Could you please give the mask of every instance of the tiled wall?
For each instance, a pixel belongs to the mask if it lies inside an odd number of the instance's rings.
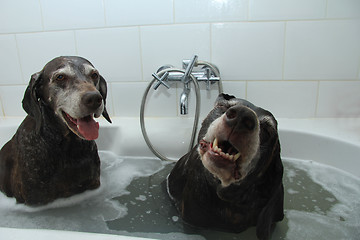
[[[179,68],[183,59],[189,59],[196,53],[200,58],[218,65],[222,75],[224,91],[249,100],[272,111],[278,117],[300,118],[319,117],[360,117],[360,0],[151,0],[0,0],[0,116],[25,116],[20,103],[31,74],[41,70],[48,60],[60,55],[80,55],[88,59],[96,66],[107,81],[109,90],[108,109],[112,116],[138,117],[141,98],[147,85],[152,79],[151,74],[164,64],[171,64]],[[181,84],[168,90],[162,87],[157,91],[151,91],[146,114],[150,116],[179,116],[179,97],[182,90]],[[202,110],[203,116],[212,105],[217,93],[216,85],[208,93],[201,84]],[[194,92],[192,88],[191,103],[194,104]],[[194,112],[194,106],[190,105],[190,112]]]

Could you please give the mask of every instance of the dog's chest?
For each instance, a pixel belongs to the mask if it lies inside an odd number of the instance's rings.
[[[68,173],[68,174],[75,173],[79,171],[85,171],[99,166],[99,159],[96,145],[94,141],[76,140],[72,138],[64,138],[60,140],[57,138],[46,138],[33,134],[27,134],[25,138],[24,136],[19,136],[19,142],[23,147],[19,149],[19,153],[22,157],[23,161],[22,166],[24,171],[34,172],[34,175],[45,177],[53,175]]]

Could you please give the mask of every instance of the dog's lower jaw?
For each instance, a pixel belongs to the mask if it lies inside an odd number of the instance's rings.
[[[206,153],[202,155],[200,155],[200,160],[201,160],[204,167],[204,168],[212,174],[214,178],[220,180],[222,186],[224,187],[228,186],[232,183],[236,181],[236,179],[234,177],[233,172],[235,171],[235,167],[234,166],[230,166],[227,168],[220,168],[215,166],[211,159],[207,155],[210,153]]]
[[[58,110],[60,111],[55,113],[62,121],[65,126],[72,132],[81,139],[91,141],[89,140],[94,140],[98,138],[99,123],[94,120],[94,114],[91,114],[82,118],[76,119],[71,116],[63,110]],[[81,121],[82,122],[86,122],[86,124],[82,124],[78,123]]]
[[[252,170],[256,165],[258,161],[260,152],[256,151],[253,155],[249,156],[243,156],[239,157],[236,161],[232,162],[229,161],[227,164],[222,167],[217,166],[211,158],[209,151],[204,152],[199,147],[198,151],[199,157],[205,169],[212,174],[214,178],[218,179],[220,182],[222,187],[226,187],[232,184],[240,183],[244,179],[252,172]]]

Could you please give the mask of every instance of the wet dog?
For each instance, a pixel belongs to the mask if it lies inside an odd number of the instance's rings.
[[[98,188],[100,184],[100,162],[95,141],[98,136],[99,124],[93,119],[102,115],[111,123],[109,116],[106,110],[107,85],[105,80],[88,60],[80,57],[58,57],[47,63],[41,71],[32,75],[22,102],[24,110],[28,114],[11,140],[4,145],[0,153],[0,190],[10,197],[15,197],[18,203],[24,203],[28,205],[39,205],[48,203],[58,198],[68,197],[86,190]]]
[[[192,225],[226,231],[240,232],[252,226],[256,226],[256,234],[259,239],[269,239],[275,223],[282,220],[284,216],[283,209],[283,199],[284,193],[282,181],[283,167],[280,155],[280,146],[277,129],[277,122],[270,112],[256,106],[245,100],[240,99],[222,93],[218,98],[214,108],[203,121],[198,138],[198,144],[178,161],[167,178],[167,190],[176,207],[185,221]]]

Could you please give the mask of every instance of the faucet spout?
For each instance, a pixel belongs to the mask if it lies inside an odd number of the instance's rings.
[[[190,92],[190,88],[187,85],[189,84],[185,84],[184,89],[180,96],[180,113],[181,115],[185,115],[188,114],[188,96]]]

